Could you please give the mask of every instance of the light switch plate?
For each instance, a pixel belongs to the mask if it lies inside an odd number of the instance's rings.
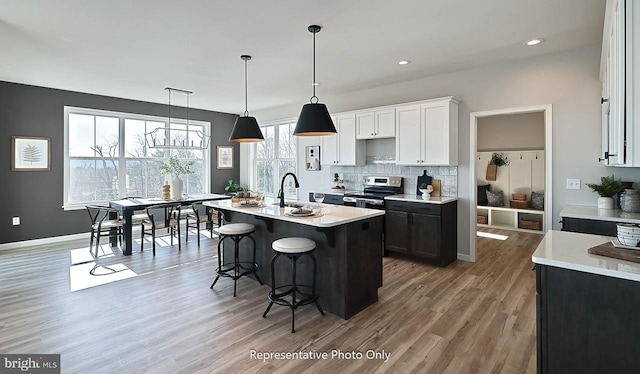
[[[567,187],[565,187],[569,190],[580,190],[581,186],[581,180],[579,179],[567,179]]]
[[[20,225],[20,217],[12,217],[12,222],[14,226]]]

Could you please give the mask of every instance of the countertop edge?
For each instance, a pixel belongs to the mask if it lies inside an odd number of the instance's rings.
[[[298,218],[297,217],[279,216],[265,213],[249,208],[240,208],[236,207],[222,206],[215,204],[215,201],[211,201],[210,203],[204,202],[205,205],[221,210],[227,210],[266,218],[294,223],[303,224],[309,226],[323,228],[328,228],[335,227],[376,217],[385,216],[385,210],[374,210],[366,215],[357,217],[345,218],[338,222],[324,223],[311,221],[302,217]]]
[[[640,274],[627,273],[609,269],[598,268],[561,261],[538,257],[532,255],[532,262],[537,264],[556,267],[570,270],[574,270],[592,274],[600,275],[623,279],[634,281],[640,281]],[[617,261],[623,261],[622,259]]]

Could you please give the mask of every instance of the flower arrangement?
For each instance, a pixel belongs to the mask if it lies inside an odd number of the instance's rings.
[[[194,161],[181,161],[175,156],[171,156],[167,162],[162,163],[159,167],[159,172],[163,175],[172,175],[177,177],[181,175],[193,174],[196,171],[193,169]]]
[[[609,176],[601,177],[601,184],[587,183],[586,185],[602,197],[611,197],[620,192],[624,189],[622,184],[621,179],[615,181],[614,175]]]

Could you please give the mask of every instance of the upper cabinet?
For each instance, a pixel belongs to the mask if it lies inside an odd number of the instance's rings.
[[[385,109],[365,111],[360,111],[356,113],[356,139],[367,139],[392,138],[396,136],[396,122],[395,111],[394,107],[389,109]]]
[[[365,145],[360,141],[356,139],[356,113],[347,113],[345,114],[339,114],[332,117],[337,131],[337,135],[325,136],[321,137],[321,159],[323,164],[328,165],[334,165],[351,166],[362,165],[365,163],[366,151]]]
[[[458,165],[458,106],[459,100],[453,97],[437,99],[396,107],[396,164],[403,165]]]
[[[607,0],[602,46],[600,78],[602,82],[602,153],[600,161],[607,165],[616,166],[631,166],[640,167],[640,75],[640,67],[634,65],[633,61],[640,61],[640,4],[633,4],[633,0]]]

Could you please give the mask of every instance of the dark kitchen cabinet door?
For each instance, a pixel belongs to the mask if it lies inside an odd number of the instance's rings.
[[[536,281],[537,297],[536,301],[537,345],[537,372],[542,374],[567,373],[593,374],[606,373],[640,373],[640,356],[638,352],[640,345],[640,325],[638,321],[638,312],[640,308],[640,282],[556,267],[536,264]]]
[[[410,225],[409,223],[410,213],[395,211],[387,211],[385,215],[385,249],[391,251],[401,252],[405,253],[409,252],[411,243],[410,240]]]
[[[419,214],[412,214],[412,233],[413,253],[419,256],[432,259],[440,259],[441,255],[441,218],[438,216],[425,215]]]

